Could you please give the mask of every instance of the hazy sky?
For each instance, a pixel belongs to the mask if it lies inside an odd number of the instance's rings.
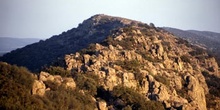
[[[108,15],[124,17],[148,23],[152,22],[159,27],[165,26],[174,27],[186,30],[191,29],[212,31],[220,33],[220,0],[0,0],[0,37],[21,37],[25,38],[29,37],[36,38],[41,38],[43,39],[51,37],[52,35],[56,35],[75,27],[84,20],[96,14],[106,14]]]

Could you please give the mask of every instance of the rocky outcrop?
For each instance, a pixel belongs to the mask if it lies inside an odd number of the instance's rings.
[[[76,84],[74,80],[72,79],[74,78],[63,78],[63,82],[61,83],[65,86],[63,87],[74,89],[76,86]]]
[[[103,100],[97,102],[98,108],[100,110],[108,110],[107,105],[107,103]]]
[[[142,29],[130,28],[132,29],[129,31],[120,28],[118,32],[113,34],[109,39],[102,43],[97,43],[93,45],[93,50],[91,51],[95,54],[79,53],[67,55],[66,54],[65,58],[67,69],[85,73],[88,72],[92,72],[98,76],[101,84],[106,90],[111,91],[114,87],[118,85],[122,85],[139,91],[139,93],[144,94],[148,100],[153,100],[160,101],[164,103],[166,108],[180,108],[186,110],[196,109],[201,110],[206,110],[206,105],[205,94],[208,94],[208,88],[203,75],[201,74],[202,70],[206,70],[211,67],[215,68],[211,71],[214,75],[218,68],[215,61],[210,59],[205,61],[201,61],[197,59],[197,57],[190,54],[191,51],[196,51],[195,48],[191,48],[189,45],[179,43],[178,38],[162,31],[153,31],[152,29],[153,36],[148,36],[144,34]],[[202,55],[207,56],[207,53]]]
[[[42,71],[41,73],[40,71],[39,80],[44,82],[49,81],[57,83],[59,85],[61,85],[63,81],[62,77],[59,75],[50,75],[49,73],[45,72]]]
[[[216,58],[211,57],[213,58],[209,58],[205,59],[206,68],[210,71],[212,72],[212,74],[218,77],[220,77],[220,72],[218,71],[219,69],[218,64],[215,59]]]
[[[146,24],[142,24],[139,22],[133,22],[130,20],[99,15],[83,22],[86,23],[79,26],[80,29],[99,26],[104,22],[108,24],[107,21],[119,21],[124,27],[118,29],[112,30],[112,33],[106,38],[99,38],[105,41],[93,43],[87,48],[73,54],[65,55],[66,70],[71,71],[73,78],[65,78],[58,75],[52,75],[46,72],[41,72],[38,80],[35,81],[32,91],[33,94],[37,94],[43,96],[46,90],[50,90],[47,83],[52,82],[60,86],[73,89],[77,87],[77,86],[74,80],[78,73],[82,75],[82,79],[78,79],[81,83],[85,83],[85,89],[80,90],[81,93],[88,94],[90,88],[96,94],[95,82],[100,86],[103,93],[110,93],[102,99],[100,99],[102,93],[95,96],[91,96],[97,104],[97,109],[101,110],[112,109],[119,107],[121,110],[125,105],[125,101],[117,98],[113,98],[111,94],[114,90],[115,87],[121,86],[131,88],[139,94],[143,95],[145,101],[156,101],[162,103],[166,109],[197,110],[206,110],[206,95],[209,94],[209,89],[206,83],[206,78],[202,75],[206,74],[213,75],[217,77],[219,76],[218,65],[213,57],[212,57],[198,47],[190,44],[183,40],[178,38],[171,34],[163,30],[156,28],[155,26],[151,27]],[[87,40],[90,35],[94,35],[97,30],[88,31],[89,35],[84,36]],[[86,75],[90,76],[97,75],[97,82],[89,79]],[[111,100],[105,98],[107,97],[112,98]],[[115,27],[119,26],[113,23]],[[76,33],[80,35],[84,33]],[[94,86],[89,84],[94,83]],[[131,108],[129,105],[127,108]]]
[[[41,81],[35,80],[33,84],[32,90],[32,94],[35,95],[35,94],[41,96],[43,96],[45,94],[46,88],[45,84]]]
[[[75,89],[76,85],[75,80],[74,82],[73,78],[64,77],[64,78],[59,75],[52,75],[46,72],[42,72],[44,71],[40,72],[39,77],[38,75],[39,79],[34,81],[32,88],[32,92],[33,96],[35,94],[41,96],[43,96],[47,90],[50,90],[50,86],[46,87],[46,84],[44,84],[48,81],[54,83],[56,83],[57,86],[61,86],[61,85],[65,87],[66,88],[68,88]]]
[[[204,90],[201,86],[198,80],[192,76],[187,76],[186,79],[186,81],[188,92],[189,97],[191,102],[189,103],[192,105],[194,106],[192,107],[196,107],[200,110],[206,110],[206,105],[205,94]]]
[[[143,23],[122,18],[103,15],[95,15],[82,23],[78,27],[46,40],[11,52],[1,58],[5,61],[12,62],[23,66],[28,65],[29,69],[33,70],[37,69],[46,64],[54,64],[44,71],[51,71],[47,72],[42,71],[39,75],[33,75],[34,80],[32,88],[32,93],[37,99],[33,98],[40,106],[45,107],[42,103],[48,104],[49,108],[63,102],[57,107],[65,109],[64,104],[67,109],[73,109],[79,106],[86,106],[81,108],[87,109],[92,107],[96,110],[105,110],[109,109],[113,110],[122,109],[144,109],[157,107],[161,109],[176,110],[204,110],[212,108],[218,109],[219,103],[219,68],[215,58],[205,52],[205,49],[190,44],[186,41],[176,37],[172,34],[154,26],[153,24],[148,25]],[[51,63],[51,62],[58,58],[58,61]],[[48,98],[52,103],[47,102]],[[38,99],[42,101],[38,103]],[[8,79],[2,76],[3,79]],[[61,58],[65,55],[64,59]]]

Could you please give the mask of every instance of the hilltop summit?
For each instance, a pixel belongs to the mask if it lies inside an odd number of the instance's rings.
[[[100,14],[98,15],[92,16],[92,17],[86,20],[76,28],[74,28],[62,33],[63,34],[53,36],[45,41],[41,40],[40,42],[32,44],[20,49],[18,49],[6,54],[2,57],[1,56],[0,61],[4,61],[9,63],[11,64],[15,64],[19,66],[24,66],[33,71],[38,70],[40,70],[42,66],[49,65],[56,60],[61,57],[64,57],[65,54],[75,53],[77,51],[86,47],[90,44],[93,43],[97,43],[102,41],[109,35],[112,30],[128,26],[128,25],[132,25],[143,24],[141,23],[136,21],[130,20],[123,18],[107,16],[107,15]]]

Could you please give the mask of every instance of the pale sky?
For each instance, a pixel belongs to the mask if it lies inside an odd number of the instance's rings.
[[[195,30],[207,31],[211,31],[220,33],[220,0],[0,0],[0,37],[8,37],[31,38],[41,38],[43,39],[48,38],[54,35],[57,35],[63,32],[78,26],[82,21],[96,14],[105,14],[107,15],[123,17],[147,23],[154,23],[158,27],[173,27],[186,30],[194,29]]]

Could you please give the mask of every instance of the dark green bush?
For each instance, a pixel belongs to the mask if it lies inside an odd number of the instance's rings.
[[[187,63],[191,63],[190,58],[189,60],[189,56],[185,55],[183,55],[180,57],[182,61]]]
[[[170,84],[169,80],[165,77],[160,75],[156,75],[154,76],[155,80],[157,80],[159,82],[163,83],[164,85],[169,86]]]
[[[170,42],[164,42],[166,41],[162,42],[162,44],[164,48],[165,51],[170,51],[172,48]]]
[[[208,74],[210,73],[207,71],[202,71],[203,76],[204,76],[209,89],[209,93],[215,96],[220,98],[220,90],[219,92],[220,88],[220,84],[219,86],[220,82],[220,78],[215,76],[215,75]]]
[[[113,97],[120,99],[125,103],[124,109],[130,109],[131,106],[133,108],[131,109],[138,110],[164,110],[164,108],[161,102],[153,101],[147,101],[144,96],[138,93],[134,90],[130,88],[122,86],[118,86],[114,87],[114,88],[112,92]]]
[[[59,86],[60,85],[56,82],[48,80],[49,81],[45,81],[44,83],[47,88],[49,88],[54,91],[58,90]]]
[[[104,45],[106,42],[107,45],[111,45],[115,46],[119,45],[123,47],[123,48],[127,50],[131,50],[135,48],[133,46],[134,42],[134,38],[130,37],[124,39],[120,41],[116,40],[115,41],[112,37],[108,37],[105,42],[105,43],[103,43]]]
[[[139,68],[141,65],[141,63],[139,61],[135,60],[128,60],[130,61],[126,60],[124,61],[116,61],[115,64],[120,66],[124,69],[134,72],[139,72]]]
[[[124,29],[123,29],[126,34],[130,35],[131,36],[127,36],[127,38],[124,38],[124,39],[120,41],[116,40],[114,40],[113,36],[106,37],[108,38],[106,39],[105,40],[105,41],[100,44],[107,46],[110,45],[116,46],[119,45],[123,47],[124,49],[129,50],[133,50],[134,48],[135,41],[133,37],[131,35],[134,35],[130,29],[131,28],[126,28]]]
[[[216,96],[211,94],[207,94],[206,97],[206,101],[207,109],[211,109],[210,108],[217,110],[220,110],[220,105],[219,107],[220,103],[220,102],[216,100],[219,100]]]
[[[94,75],[95,74],[90,74],[76,73],[74,77],[74,79],[78,88],[84,90],[86,90],[89,94],[94,95],[98,94],[97,93],[97,89],[99,86],[99,81],[98,83],[99,79],[98,76]]]
[[[45,97],[49,99],[47,100],[50,100],[52,105],[51,105],[54,109],[61,110],[67,110],[71,109],[78,110],[94,110],[96,106],[95,102],[94,102],[90,96],[91,95],[81,93],[77,90],[65,89],[65,88],[61,86],[55,91],[50,91],[46,92],[46,96]]]
[[[128,27],[123,28],[123,33],[124,31],[127,35],[132,36],[134,35],[133,30],[134,30],[136,29],[130,26]]]
[[[139,68],[140,70],[141,64],[139,61],[135,60],[129,60],[131,61],[124,60],[126,61],[119,61],[115,62],[115,64],[121,66],[122,68],[134,73],[136,80],[138,80],[140,83],[144,77],[142,73],[141,75]]]
[[[31,105],[31,96],[30,92],[32,87],[33,81],[34,79],[31,74],[26,68],[22,67],[13,66],[2,62],[0,62],[0,108],[3,109],[8,109],[12,110],[19,109],[23,109],[35,106],[33,105]]]
[[[140,54],[142,57],[143,58],[146,60],[150,61],[151,62],[161,62],[163,60],[159,60],[161,59],[151,57],[151,54],[148,52],[141,50],[137,51],[136,49],[136,53]]]
[[[190,103],[191,99],[188,94],[188,91],[186,87],[184,87],[181,89],[176,91],[178,95],[186,99],[187,99]]]
[[[82,49],[80,52],[81,54],[85,54],[94,55],[96,53],[95,48],[96,50],[95,44],[91,44],[87,47],[89,48]]]
[[[196,49],[188,53],[191,55],[194,56],[205,54],[206,52],[204,49],[200,48],[194,48]]]
[[[141,33],[146,36],[153,36],[151,35],[155,34],[148,29],[145,28],[141,29]]]
[[[155,60],[150,56],[146,54],[145,54],[143,55],[142,55],[144,59],[150,61],[150,62],[154,62]]]
[[[58,67],[51,66],[42,70],[49,73],[52,75],[59,75],[63,77],[71,77],[71,72],[67,70],[66,70],[62,67],[56,66]]]
[[[220,107],[218,106],[220,103],[220,102],[216,100],[219,100],[220,96],[220,90],[219,92],[220,88],[220,84],[219,86],[220,82],[220,78],[210,74],[209,73],[208,71],[202,71],[203,76],[204,76],[209,89],[209,94],[206,94],[206,98],[207,108],[213,108],[217,109],[215,110],[220,109]]]

